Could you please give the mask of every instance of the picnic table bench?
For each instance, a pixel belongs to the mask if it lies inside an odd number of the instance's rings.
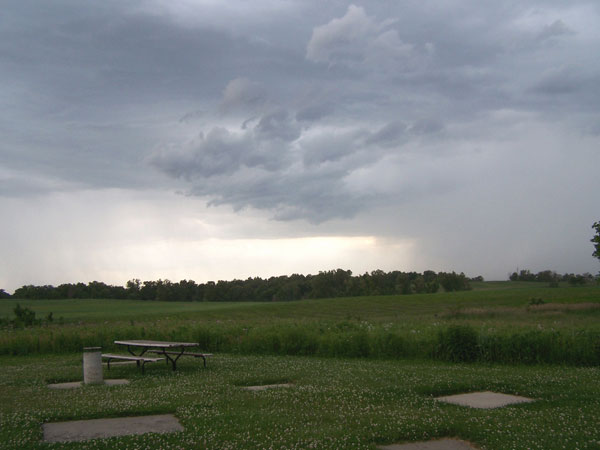
[[[145,363],[150,362],[155,362],[165,359],[161,358],[149,357],[151,358],[140,356],[127,355],[107,354],[102,354],[101,357],[107,359],[107,367],[110,371],[110,364],[111,360],[135,361],[138,367],[140,367],[140,362],[141,364],[142,373],[144,373],[144,369]]]
[[[135,358],[143,357],[146,352],[150,352],[164,356],[168,365],[170,362],[173,370],[176,371],[176,361],[182,356],[189,356],[202,357],[204,361],[204,365],[206,368],[206,357],[212,355],[198,352],[186,352],[186,348],[195,347],[199,347],[200,343],[184,342],[158,341],[147,340],[119,340],[113,342],[116,344],[126,346],[129,353]],[[159,360],[164,358],[158,358]]]
[[[203,361],[204,367],[206,367],[206,358],[212,356],[214,356],[213,355],[209,353],[187,352],[183,352],[183,353],[172,351],[150,350],[149,353],[152,353],[164,355],[166,355],[192,356],[197,358],[200,357],[204,360]]]

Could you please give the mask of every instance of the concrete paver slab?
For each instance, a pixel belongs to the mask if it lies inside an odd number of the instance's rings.
[[[184,430],[178,421],[176,417],[171,414],[159,415],[89,420],[49,423],[43,424],[43,434],[45,442],[61,442],[82,441],[86,440],[119,436],[144,434],[149,432],[158,433],[179,432]]]
[[[244,390],[255,391],[261,391],[269,389],[278,388],[285,388],[290,387],[293,385],[290,383],[285,383],[281,384],[262,385],[256,386],[247,386],[243,387]]]
[[[60,383],[48,384],[48,387],[52,389],[70,389],[79,388],[83,386],[83,382],[67,382],[65,383]],[[110,379],[106,380],[105,379],[103,384],[107,386],[111,386],[129,384],[129,381],[125,379]]]
[[[468,442],[456,439],[440,439],[442,440],[437,440],[400,444],[396,444],[385,446],[379,446],[378,449],[383,450],[473,450],[477,448],[468,443]]]
[[[486,409],[496,408],[506,406],[512,404],[525,403],[535,401],[532,399],[519,396],[490,392],[489,390],[484,392],[477,392],[440,397],[436,398],[436,400],[448,403],[475,408]]]

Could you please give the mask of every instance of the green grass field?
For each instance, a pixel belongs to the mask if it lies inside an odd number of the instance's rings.
[[[461,319],[473,323],[493,323],[497,326],[530,326],[534,322],[558,327],[591,326],[598,322],[599,313],[596,306],[600,304],[600,286],[548,288],[544,283],[512,282],[476,282],[472,291],[444,293],[326,299],[268,303],[244,302],[240,303],[222,302],[165,302],[122,300],[0,300],[0,317],[9,318],[16,304],[31,308],[41,319],[51,311],[55,320],[61,317],[68,323],[85,323],[141,321],[159,320],[165,318],[206,323],[217,321],[233,321],[246,324],[261,324],[284,320],[309,321],[321,321],[363,320],[374,323],[414,324],[418,327],[445,320]],[[529,307],[530,299],[541,299],[556,306]],[[568,304],[589,304],[578,309],[569,309]]]
[[[197,360],[183,360],[175,373],[161,363],[150,365],[143,376],[133,365],[111,368],[110,378],[129,378],[130,385],[109,387],[86,387],[76,390],[50,390],[46,383],[81,380],[81,355],[56,356],[0,357],[0,447],[10,449],[36,448],[137,449],[145,448],[218,449],[375,449],[376,445],[450,437],[465,439],[483,449],[591,449],[600,447],[600,392],[598,368],[479,365],[357,359],[224,355],[215,355],[205,370]],[[174,413],[186,430],[182,433],[123,437],[69,444],[41,444],[41,423],[49,422],[164,413]],[[533,403],[483,410],[439,403],[433,399],[442,395],[485,390],[521,395],[536,399]],[[256,392],[243,391],[242,386],[280,383],[293,383],[292,387]]]
[[[483,449],[569,449],[600,448],[600,286],[548,288],[538,283],[476,283],[471,292],[313,300],[284,303],[203,303],[88,300],[35,301],[19,302],[43,318],[51,311],[56,319],[52,324],[23,329],[0,329],[0,448],[332,448],[373,448],[377,445],[453,436],[468,440]],[[115,366],[110,373],[110,378],[129,378],[130,386],[88,387],[75,391],[48,390],[46,383],[81,380],[81,347],[100,344],[104,350],[114,350],[113,340],[130,338],[196,341],[215,354],[206,370],[198,360],[180,360],[175,374],[161,363],[148,365],[144,376],[133,366]],[[152,414],[175,413],[185,428],[184,434],[148,435],[60,445],[40,444],[42,422]],[[437,403],[433,397],[480,390],[490,390],[535,398],[537,402],[492,410],[477,410]],[[253,393],[242,390],[239,386],[293,382],[292,388]],[[16,300],[0,301],[0,317],[11,317]],[[469,364],[450,361],[473,360]]]

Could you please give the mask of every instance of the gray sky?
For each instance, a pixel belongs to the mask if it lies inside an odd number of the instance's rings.
[[[516,268],[597,273],[600,265],[592,256],[592,223],[600,218],[600,5],[596,0],[492,2],[470,0],[349,2],[290,0],[218,1],[214,0],[82,1],[29,2],[6,0],[0,20],[0,233],[1,237],[0,287],[10,291],[24,284],[53,284],[97,280],[120,285],[132,278],[204,281],[297,273],[343,268],[359,273],[374,270],[459,271],[492,279],[505,279]]]

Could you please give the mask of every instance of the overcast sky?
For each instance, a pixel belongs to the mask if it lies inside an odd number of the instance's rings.
[[[470,0],[348,2],[295,0],[103,0],[3,1],[0,19],[0,287],[10,292],[24,284],[55,284],[97,280],[122,286],[129,279],[214,280],[303,273],[342,268],[358,273],[375,270],[455,271],[502,280],[516,269],[598,273],[600,265],[592,256],[592,223],[600,218],[600,3],[595,0],[526,0],[497,2]]]

